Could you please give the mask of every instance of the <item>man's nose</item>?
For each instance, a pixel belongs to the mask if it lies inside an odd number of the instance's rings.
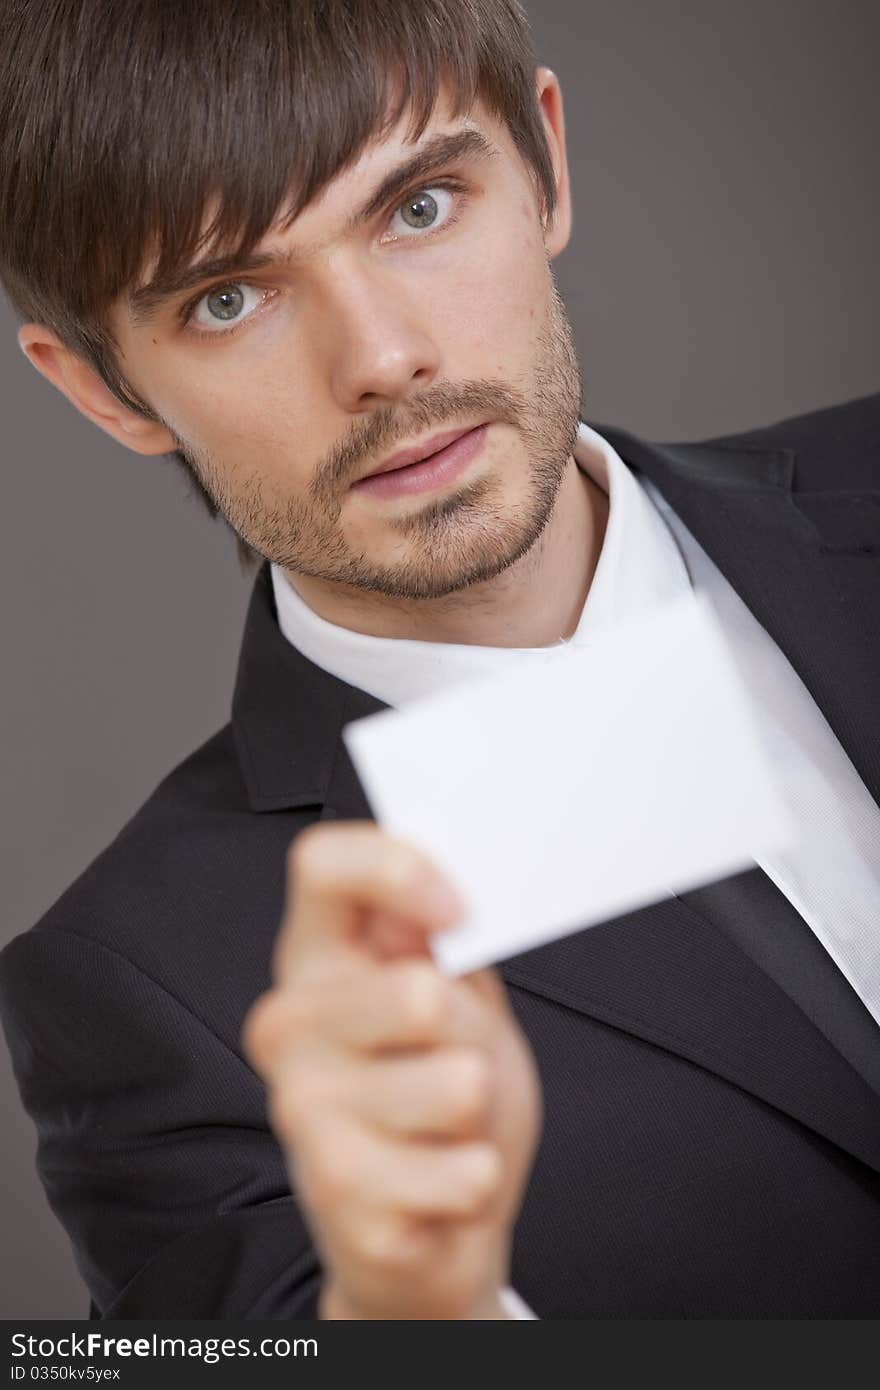
[[[347,274],[344,280],[337,278],[323,306],[323,349],[329,370],[331,392],[339,408],[348,413],[403,399],[414,390],[423,391],[441,371],[443,358],[431,328],[431,310],[417,304],[412,292],[405,292],[389,273],[362,270]]]

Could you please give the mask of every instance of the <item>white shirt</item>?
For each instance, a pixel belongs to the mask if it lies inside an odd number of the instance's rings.
[[[600,628],[639,614],[692,588],[709,598],[758,713],[757,730],[791,815],[796,837],[789,851],[756,861],[805,920],[875,1019],[880,1024],[880,810],[792,665],[656,488],[630,471],[609,443],[582,421],[573,454],[577,463],[609,497],[609,516],[598,564],[571,646],[586,643]],[[280,627],[285,636],[313,663],[394,707],[451,684],[510,665],[562,659],[569,644],[562,640],[543,648],[488,647],[379,637],[354,632],[320,618],[295,591],[281,568],[272,564],[271,573]],[[510,1289],[505,1292],[511,1316],[533,1316]]]

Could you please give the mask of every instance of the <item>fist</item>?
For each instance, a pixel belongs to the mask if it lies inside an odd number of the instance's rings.
[[[290,1177],[325,1267],[320,1316],[351,1318],[503,1318],[497,1293],[509,1281],[510,1239],[541,1129],[541,1092],[535,1060],[509,1006],[502,981],[489,969],[454,980],[441,973],[429,951],[430,932],[453,925],[463,910],[451,886],[422,851],[369,821],[312,825],[296,837],[288,853],[285,908],[272,959],[273,986],[255,1002],[245,1019],[242,1040],[246,1056],[267,1085],[269,1121],[284,1150]]]

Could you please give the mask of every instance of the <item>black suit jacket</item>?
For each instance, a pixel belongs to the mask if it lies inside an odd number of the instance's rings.
[[[229,722],[164,778],[147,801],[38,923],[9,943],[0,957],[0,1007],[22,1100],[38,1129],[38,1173],[90,1291],[92,1317],[314,1317],[321,1269],[268,1122],[264,1087],[242,1056],[239,1030],[250,1003],[270,985],[270,954],[281,917],[287,845],[310,822],[372,816],[339,734],[344,723],[385,706],[307,661],[279,632],[266,564],[255,579]],[[541,1317],[763,1317],[870,1316],[880,1310],[880,1030],[808,928],[758,868],[513,957],[499,968],[543,1074],[544,1131],[515,1233],[511,1281]],[[875,799],[880,795],[880,394],[732,437],[682,445],[651,445],[618,428],[596,425],[632,469],[654,481],[798,670]]]

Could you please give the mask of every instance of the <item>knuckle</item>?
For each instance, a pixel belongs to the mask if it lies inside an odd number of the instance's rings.
[[[334,1091],[333,1079],[330,1068],[305,1055],[295,1052],[287,1059],[281,1085],[294,1098],[298,1113],[306,1115],[317,1115],[326,1108]]]
[[[285,990],[284,1005],[285,1010],[284,1029],[285,1043],[307,1038],[319,1031],[320,1019],[319,1001],[311,990],[300,988]]]
[[[288,845],[286,855],[287,866],[296,873],[311,854],[311,847],[315,837],[315,826],[306,826],[297,833]]]
[[[318,1212],[334,1212],[352,1196],[356,1184],[357,1164],[345,1145],[340,1143],[326,1129],[314,1134],[309,1157],[310,1185],[309,1204]]]
[[[470,1211],[478,1211],[495,1198],[500,1188],[502,1176],[502,1164],[500,1154],[494,1145],[487,1144],[474,1147],[462,1167],[460,1174],[460,1185],[464,1204]]]
[[[389,840],[387,853],[377,863],[377,873],[382,889],[395,901],[417,896],[425,887],[426,875],[421,857],[415,849],[403,842]]]
[[[246,1016],[242,1031],[242,1044],[246,1054],[252,1059],[259,1070],[264,1072],[276,1065],[280,1053],[288,1050],[292,1044],[313,1032],[317,1022],[316,1002],[311,994],[304,991],[274,988],[259,998]]]
[[[448,1005],[447,991],[444,980],[435,966],[426,962],[413,961],[399,967],[397,990],[397,1005],[402,1024],[408,1031],[421,1036],[431,1036],[441,1031],[447,1015]]]
[[[337,1084],[333,1068],[296,1050],[285,1055],[281,1073],[273,1086],[267,1099],[267,1110],[272,1128],[290,1138],[306,1135],[314,1128],[319,1118],[331,1108],[337,1095]]]
[[[362,1222],[356,1231],[353,1243],[358,1257],[362,1263],[385,1273],[390,1273],[408,1268],[411,1263],[411,1252],[395,1222],[375,1220]]]
[[[310,884],[319,883],[331,877],[333,866],[333,832],[338,833],[340,827],[323,824],[311,824],[300,830],[287,848],[287,867],[294,880],[307,879]]]
[[[267,991],[252,1004],[245,1015],[241,1029],[240,1041],[245,1056],[259,1071],[264,1068],[270,1040],[269,1034],[271,1021],[274,1016],[276,1007],[273,991]]]
[[[272,1130],[286,1141],[291,1142],[300,1132],[305,1111],[302,1094],[298,1088],[285,1084],[274,1086],[269,1092],[267,1098],[267,1114]]]
[[[458,1122],[475,1122],[485,1115],[489,1105],[491,1090],[491,1071],[488,1059],[476,1051],[463,1052],[448,1063],[445,1085],[447,1107],[451,1118]]]

